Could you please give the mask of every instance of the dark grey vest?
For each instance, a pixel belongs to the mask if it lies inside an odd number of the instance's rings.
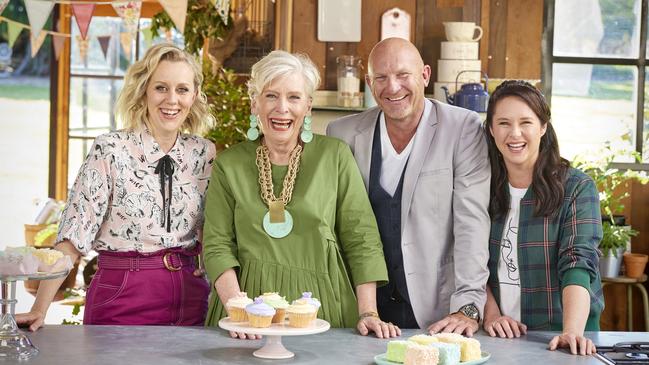
[[[387,285],[377,289],[377,304],[380,316],[385,321],[389,321],[403,328],[418,328],[410,304],[403,263],[403,257],[401,247],[401,203],[404,174],[407,164],[403,171],[397,188],[392,197],[380,186],[380,177],[382,165],[382,153],[380,131],[380,123],[377,121],[373,139],[369,183],[369,197],[377,221],[388,271],[389,281]]]

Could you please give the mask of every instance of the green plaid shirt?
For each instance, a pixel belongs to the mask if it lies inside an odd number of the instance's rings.
[[[591,300],[589,317],[585,329],[589,331],[599,330],[599,319],[604,307],[604,302],[598,265],[599,259],[598,245],[602,237],[601,217],[598,192],[592,179],[581,171],[571,168],[567,174],[564,201],[558,214],[552,217],[534,217],[535,196],[530,188],[520,202],[520,216],[517,242],[518,264],[520,271],[521,299],[521,320],[531,330],[562,330],[562,307],[561,290],[568,285],[580,285],[589,291]],[[505,216],[492,220],[489,244],[490,258],[488,263],[490,272],[489,285],[500,306],[498,278],[498,263]]]

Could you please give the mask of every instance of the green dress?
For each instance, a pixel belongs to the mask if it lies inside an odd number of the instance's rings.
[[[291,201],[286,208],[293,217],[293,229],[288,236],[278,239],[270,237],[262,228],[262,220],[268,209],[261,199],[255,151],[260,142],[243,142],[221,153],[215,161],[206,199],[204,234],[204,262],[212,287],[206,325],[214,325],[227,314],[214,289],[214,281],[227,269],[236,268],[240,287],[252,298],[266,292],[278,292],[289,301],[299,298],[303,292],[309,291],[323,303],[317,316],[328,321],[334,327],[356,327],[358,312],[354,288],[362,283],[375,282],[380,286],[387,282],[387,272],[381,243],[374,215],[358,168],[349,147],[343,142],[333,138],[315,135],[313,140],[304,147]],[[271,166],[275,195],[279,196],[288,166]]]

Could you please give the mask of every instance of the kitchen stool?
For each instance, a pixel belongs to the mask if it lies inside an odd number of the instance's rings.
[[[643,274],[640,278],[631,278],[623,276],[619,277],[601,277],[602,285],[602,289],[609,284],[622,284],[626,285],[627,297],[627,331],[633,331],[632,289],[634,287],[638,288],[642,296],[644,310],[645,330],[649,332],[649,300],[648,295],[643,283],[647,281],[647,275]]]

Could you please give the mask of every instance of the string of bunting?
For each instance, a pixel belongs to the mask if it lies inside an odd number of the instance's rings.
[[[0,16],[0,22],[8,23],[8,41],[11,48],[23,29],[29,29],[31,33],[30,37],[32,45],[31,52],[32,58],[36,55],[48,34],[52,36],[56,56],[57,60],[65,38],[72,38],[70,34],[59,32],[57,27],[57,31],[43,30],[55,4],[70,4],[80,33],[75,39],[79,44],[80,56],[85,59],[89,44],[88,31],[96,5],[111,5],[122,21],[127,31],[120,33],[120,41],[126,57],[130,58],[132,42],[138,27],[142,4],[143,0],[125,1],[99,1],[43,0],[24,0],[25,7],[30,25],[25,24]],[[157,0],[172,20],[179,31],[184,33],[188,0]],[[231,0],[210,0],[211,4],[216,7],[226,23]],[[106,35],[96,36],[100,45],[105,58],[111,37]],[[149,45],[153,36],[148,28],[142,30],[146,41]],[[4,11],[10,0],[0,0],[0,15]]]

